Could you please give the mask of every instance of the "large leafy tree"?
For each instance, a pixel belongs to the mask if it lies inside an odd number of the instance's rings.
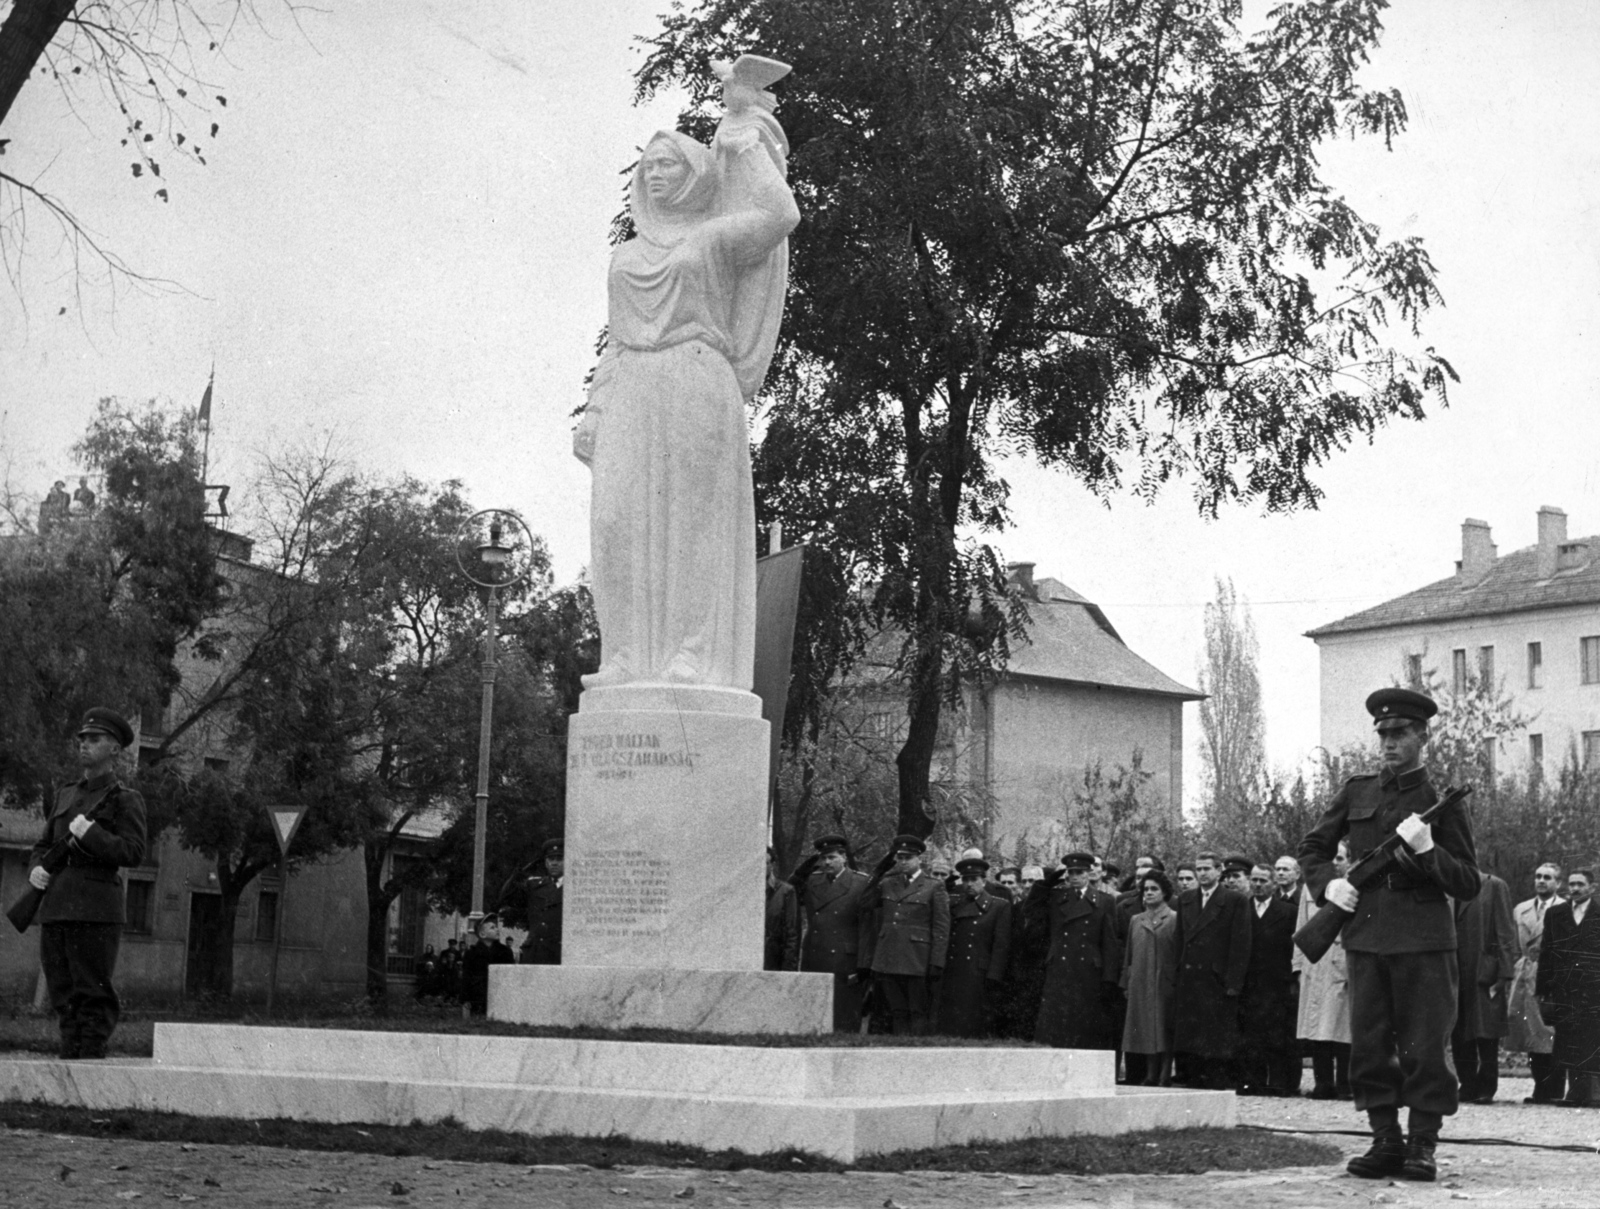
[[[1145,497],[1184,477],[1202,514],[1245,501],[1275,512],[1316,505],[1315,473],[1331,456],[1393,420],[1422,418],[1429,397],[1443,402],[1452,371],[1419,337],[1418,321],[1439,300],[1433,267],[1419,239],[1386,240],[1319,176],[1318,146],[1345,134],[1392,139],[1407,123],[1400,94],[1361,88],[1356,76],[1379,36],[1385,0],[1325,0],[1280,6],[1263,32],[1246,36],[1233,0],[706,0],[668,15],[636,77],[641,99],[680,86],[691,96],[679,125],[705,139],[718,113],[708,61],[753,49],[792,63],[794,74],[777,86],[802,223],[791,239],[791,293],[757,455],[758,509],[823,548],[870,592],[875,619],[904,635],[909,724],[900,757],[900,827],[926,833],[929,773],[943,707],[958,698],[961,678],[1002,664],[1019,619],[988,537],[1006,525],[1007,492],[997,461],[1016,454],[1067,472],[1105,496],[1126,487]]]
[[[1208,818],[1225,830],[1231,822],[1251,815],[1265,798],[1269,781],[1265,751],[1265,727],[1261,690],[1259,644],[1247,601],[1241,601],[1231,580],[1216,580],[1216,598],[1205,607],[1205,662],[1199,673],[1199,687],[1206,696],[1200,703],[1201,751],[1204,780],[1204,807]]]

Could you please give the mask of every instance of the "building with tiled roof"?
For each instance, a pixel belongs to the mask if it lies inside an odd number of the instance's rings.
[[[1319,648],[1321,679],[1321,743],[1330,750],[1370,741],[1370,722],[1361,703],[1373,688],[1393,683],[1419,682],[1431,673],[1449,692],[1460,694],[1485,681],[1503,690],[1530,721],[1525,732],[1508,738],[1493,754],[1500,772],[1532,768],[1551,772],[1571,751],[1587,764],[1600,764],[1600,536],[1568,540],[1566,513],[1548,505],[1538,510],[1535,544],[1499,557],[1488,523],[1472,518],[1463,523],[1461,556],[1452,576],[1307,632]]]

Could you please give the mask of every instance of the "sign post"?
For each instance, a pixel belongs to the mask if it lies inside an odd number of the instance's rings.
[[[275,915],[266,1010],[270,1018],[273,1013],[287,890],[286,859],[290,844],[307,810],[306,806],[282,805],[267,805],[265,809],[271,821],[280,846],[279,883]]]

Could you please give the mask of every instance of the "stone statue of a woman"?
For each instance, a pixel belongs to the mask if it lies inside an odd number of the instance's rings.
[[[709,148],[678,132],[659,131],[647,145],[631,179],[630,204],[637,235],[616,249],[608,272],[609,335],[574,442],[574,451],[592,470],[591,577],[602,642],[602,667],[584,681],[589,688],[647,682],[751,689],[754,651],[755,532],[746,407],[763,380],[775,345],[787,281],[787,237],[800,218],[785,178],[769,111],[738,121],[730,111]],[[755,63],[755,79],[764,85],[788,69],[747,55],[733,70]]]

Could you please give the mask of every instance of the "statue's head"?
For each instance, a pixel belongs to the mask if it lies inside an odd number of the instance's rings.
[[[647,144],[634,171],[630,196],[635,225],[646,237],[659,238],[697,220],[711,208],[716,185],[714,160],[710,149],[686,135],[673,131],[659,131]]]

